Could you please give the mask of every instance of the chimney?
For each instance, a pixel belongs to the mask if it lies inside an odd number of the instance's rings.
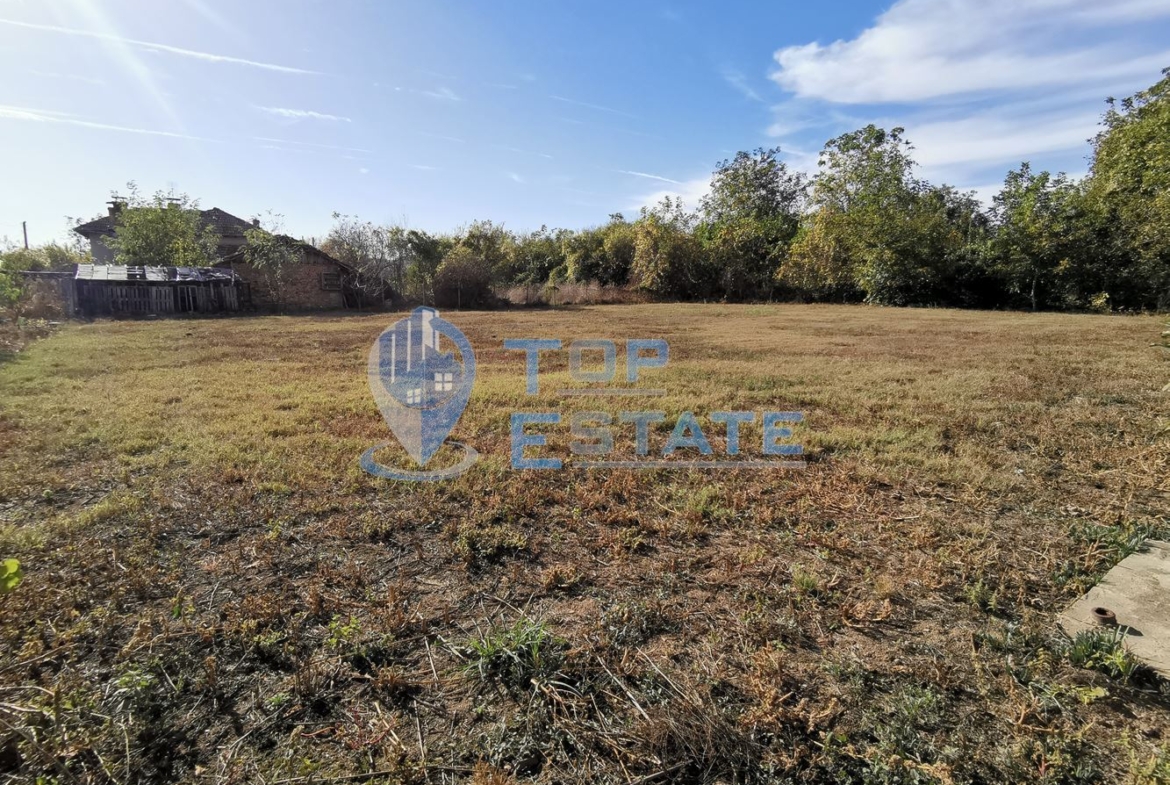
[[[259,228],[260,224],[260,222],[259,218],[253,218],[251,221],[252,226],[256,228]]]
[[[126,206],[126,202],[116,195],[107,203],[108,207],[108,214],[110,218],[117,217]]]

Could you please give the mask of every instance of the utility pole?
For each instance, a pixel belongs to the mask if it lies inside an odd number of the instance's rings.
[[[29,247],[28,239],[27,226],[27,221],[22,221],[22,226],[24,241],[24,247],[27,251]]]

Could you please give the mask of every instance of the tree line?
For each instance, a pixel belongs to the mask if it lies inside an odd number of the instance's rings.
[[[1033,169],[1027,162],[1009,172],[989,208],[972,194],[918,178],[911,144],[901,128],[885,129],[870,125],[826,142],[813,176],[789,169],[777,148],[741,152],[716,166],[707,195],[694,210],[669,197],[630,220],[615,212],[604,225],[579,230],[542,228],[518,233],[485,219],[445,235],[336,214],[329,235],[316,244],[357,271],[351,283],[365,302],[379,304],[389,299],[451,307],[481,307],[493,304],[499,292],[518,289],[539,300],[568,284],[593,284],[673,300],[786,300],[993,308],[1132,310],[1170,308],[1170,71],[1156,85],[1121,101],[1108,100],[1100,131],[1091,141],[1090,172],[1080,180]],[[212,263],[216,239],[199,228],[190,202],[156,194],[154,200],[139,199],[123,213],[114,252],[131,263],[177,264]],[[49,250],[0,253],[0,299],[15,297],[16,283],[3,273],[42,256],[45,266],[73,256],[54,245]],[[260,231],[250,232],[248,256],[259,268],[279,271],[290,261],[291,249]]]
[[[883,129],[871,125],[827,141],[812,178],[785,166],[778,148],[741,152],[717,165],[708,194],[695,211],[668,197],[631,220],[615,213],[606,224],[584,230],[548,229],[516,234],[490,221],[478,221],[451,235],[436,236],[398,226],[380,226],[341,214],[322,247],[410,299],[447,305],[486,305],[493,290],[509,287],[552,290],[568,281],[633,288],[658,298],[681,300],[784,300],[1038,309],[1131,310],[1170,307],[1170,68],[1156,85],[1122,101],[1109,101],[1100,132],[1093,140],[1090,173],[1078,180],[1023,165],[1009,172],[988,209],[970,193],[917,178],[912,146],[901,128]]]

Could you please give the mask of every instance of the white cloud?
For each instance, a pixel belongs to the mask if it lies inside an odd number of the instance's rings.
[[[256,106],[255,108],[261,111],[278,116],[296,120],[305,119],[312,119],[336,122],[344,122],[349,123],[353,121],[350,118],[308,110],[303,110],[278,107],[274,107]]]
[[[513,172],[507,173],[507,177],[511,180],[517,183],[521,183],[521,184],[525,182],[524,178],[520,175]]]
[[[422,131],[416,131],[419,135],[434,139],[452,142],[461,144],[465,144],[467,140],[457,137],[438,134]]]
[[[1027,111],[1026,107],[1009,106],[992,111],[976,112],[960,118],[906,124],[906,134],[915,146],[915,160],[926,169],[946,167],[976,166],[1024,160],[1032,155],[1064,151],[1087,150],[1087,141],[1093,135],[1099,119],[1099,112],[1083,110],[1035,114]]]
[[[720,70],[720,74],[724,80],[746,98],[753,101],[760,102],[764,100],[760,94],[749,85],[745,76],[741,71],[730,66],[725,66]]]
[[[629,208],[637,210],[643,207],[651,207],[661,202],[663,198],[668,197],[681,200],[687,209],[696,209],[700,204],[702,199],[710,190],[710,176],[704,176],[682,182],[675,181],[679,187],[663,189],[639,196],[630,202]]]
[[[28,73],[37,76],[47,78],[77,81],[97,86],[103,86],[107,83],[102,79],[94,77],[67,73],[49,72],[29,69]]]
[[[234,57],[187,49],[156,43],[137,40],[100,32],[10,20],[0,19],[1,24],[73,36],[93,38],[138,47],[156,52],[163,53],[210,62],[240,65],[272,71],[296,74],[317,74],[321,72]]]
[[[1108,24],[1170,16],[1170,3],[1142,0],[1040,0],[1022,4],[1019,0],[899,0],[855,39],[823,45],[815,43],[783,48],[774,54],[779,67],[772,77],[781,87],[800,97],[839,103],[909,102],[995,90],[1021,90],[1063,85],[1105,84],[1137,77],[1155,77],[1170,57],[1170,47],[1145,46],[1142,52],[1125,43],[1101,44],[1100,27]]]
[[[62,113],[49,111],[8,106],[0,106],[0,119],[60,124],[97,130],[102,130],[196,141],[215,141],[199,137],[180,133],[144,128],[117,125],[79,119]]]
[[[550,99],[565,103],[591,109],[623,116],[634,119],[638,119],[636,116],[610,107],[576,100],[557,95],[550,95]]]
[[[358,172],[363,175],[365,175],[369,173],[369,169],[364,167],[360,168],[359,168]]]
[[[253,140],[260,141],[307,146],[331,150],[364,153],[373,153],[372,149],[356,148],[341,146],[299,141],[267,137],[251,137]]]
[[[500,145],[491,145],[495,148],[500,150],[539,157],[552,160],[553,156],[545,153],[527,150],[510,146]]]
[[[924,178],[977,190],[982,199],[999,188],[991,185],[1006,170],[1026,160],[1047,170],[1083,170],[1107,95],[1127,95],[1151,84],[1170,61],[1170,42],[1153,34],[1170,20],[1170,1],[1160,0],[897,0],[853,39],[790,46],[776,51],[773,80],[790,95],[774,106],[769,135],[782,141],[790,167],[815,172],[817,155],[809,151],[838,134],[869,124],[904,127]]]
[[[632,176],[664,182],[677,185],[682,185],[683,183],[677,180],[649,173],[629,170],[612,170],[618,173]]]
[[[460,96],[450,89],[446,87],[439,87],[434,90],[416,91],[411,91],[418,94],[437,99],[458,102],[462,100]]]

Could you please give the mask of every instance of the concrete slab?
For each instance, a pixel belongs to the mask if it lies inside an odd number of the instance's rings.
[[[1134,655],[1165,677],[1170,678],[1170,543],[1147,539],[1143,550],[1126,558],[1108,572],[1100,582],[1074,603],[1059,617],[1058,624],[1070,637],[1086,629],[1110,629],[1095,621],[1093,611],[1097,608],[1107,609],[1115,614],[1117,627],[1126,628],[1125,644]]]

